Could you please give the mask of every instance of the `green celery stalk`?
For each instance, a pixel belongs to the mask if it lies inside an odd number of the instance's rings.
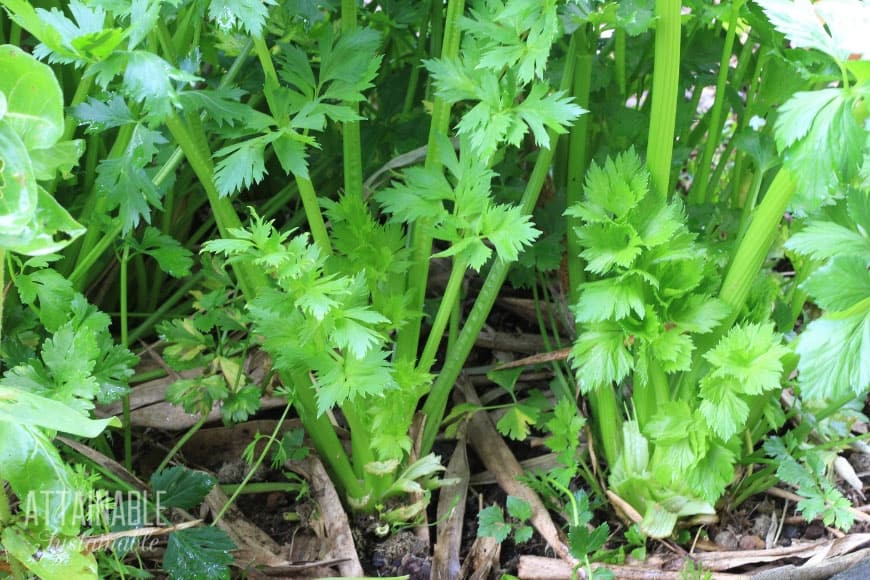
[[[496,257],[462,329],[434,383],[424,403],[422,410],[427,418],[421,439],[420,456],[424,456],[430,452],[440,429],[450,392],[490,312],[510,268],[510,263]],[[531,215],[550,169],[558,141],[555,132],[549,131],[551,147],[540,151],[522,197],[521,208],[523,215]],[[560,89],[567,90],[573,78],[575,62],[570,57],[566,63]],[[571,38],[568,54],[574,53],[577,40],[576,33]]]
[[[408,307],[411,311],[422,312],[428,278],[432,244],[432,239],[428,225],[424,219],[413,227],[411,235],[411,264],[407,279],[411,294]],[[447,135],[449,127],[451,104],[441,98],[436,98],[433,106],[425,168],[435,168],[439,166],[437,149],[439,135]],[[441,59],[452,59],[458,56],[461,34],[458,22],[464,11],[464,0],[449,0],[446,14]],[[410,361],[416,359],[422,321],[422,317],[411,320],[399,330],[396,341],[396,360]]]
[[[663,197],[669,197],[669,186],[677,102],[680,58],[681,4],[680,0],[656,0],[655,7],[656,23],[651,113],[647,153],[647,163],[650,171],[654,192]]]
[[[725,99],[725,88],[727,83],[730,61],[736,35],[740,10],[745,0],[733,0],[728,24],[728,28],[719,66],[714,104],[712,110],[704,152],[698,169],[698,173],[694,180],[695,185],[689,193],[689,203],[700,204],[707,201],[707,191],[710,184],[708,178],[715,150],[720,144],[720,137],[725,120],[722,112]]]
[[[360,128],[359,121],[349,121],[342,124],[343,133],[342,140],[343,146],[344,180],[345,194],[361,198],[363,194],[363,181],[361,151]],[[341,0],[341,27],[342,33],[351,32],[357,28],[357,0]],[[354,113],[359,113],[359,103],[345,103],[345,105],[350,107]]]

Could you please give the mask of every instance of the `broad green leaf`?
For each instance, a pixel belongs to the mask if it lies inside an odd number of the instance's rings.
[[[787,248],[816,259],[825,259],[848,255],[855,256],[870,256],[870,237],[855,230],[834,222],[814,220],[810,222],[801,230],[790,237],[785,244]],[[863,228],[870,228],[870,220],[858,224]]]
[[[49,194],[42,187],[38,186],[38,205],[30,223],[19,231],[18,235],[8,236],[0,234],[0,246],[21,254],[35,256],[51,254],[60,250],[85,232],[85,228],[75,221],[65,209]]]
[[[867,98],[867,87],[860,92],[835,88],[795,93],[780,109],[775,128],[776,141],[780,152],[784,154],[786,166],[792,169],[799,178],[798,189],[793,204],[801,212],[810,214],[820,206],[830,203],[831,196],[839,195],[839,183],[847,183],[857,175],[863,160],[863,153],[867,134],[854,112],[856,103],[862,98]]]
[[[57,539],[51,542],[29,535],[25,531],[13,526],[6,526],[3,530],[0,539],[9,556],[22,564],[37,577],[46,580],[96,580],[98,576],[98,566],[94,554],[90,553],[80,539],[74,535]]]
[[[806,0],[757,0],[774,26],[787,37],[792,47],[817,49],[842,62],[849,59],[852,54],[856,54],[860,58],[867,53],[866,31],[870,28],[870,9],[865,2],[858,0],[824,0],[817,2]]]
[[[74,535],[80,531],[82,512],[76,508],[76,502],[84,499],[76,495],[72,471],[66,461],[62,459],[51,441],[39,428],[0,418],[0,440],[3,444],[0,448],[0,479],[7,481],[17,496],[24,502],[30,501],[32,508],[36,513],[36,527],[55,534]]]
[[[668,310],[670,321],[680,328],[689,332],[706,333],[711,331],[728,315],[730,308],[722,301],[716,298],[706,297],[698,295],[691,295],[683,300],[675,301]]]
[[[27,149],[17,133],[3,119],[0,123],[0,190],[3,194],[0,198],[0,246],[7,247],[29,233],[29,226],[33,220],[38,202],[38,187]]]
[[[860,397],[870,389],[870,318],[870,300],[864,299],[862,310],[850,316],[833,318],[825,317],[812,321],[801,335],[796,351],[801,357],[798,365],[800,391],[805,398],[817,400],[840,398],[851,392]]]
[[[63,94],[51,68],[35,59],[19,48],[11,45],[1,45],[0,50],[0,70],[4,71],[0,78],[0,92],[4,93],[7,103],[7,111],[2,120],[19,136],[27,150],[51,148],[61,138],[64,130],[63,109]]]
[[[621,328],[611,323],[604,322],[591,325],[577,339],[571,352],[571,363],[584,394],[602,385],[608,385],[613,382],[618,382],[627,376],[633,367],[633,359],[625,344],[626,338]]]
[[[229,566],[234,560],[231,552],[237,548],[226,532],[211,526],[176,531],[170,534],[163,562],[163,567],[172,579],[187,580],[221,580],[230,578]]]
[[[813,299],[819,307],[826,311],[845,311],[870,296],[870,271],[868,271],[868,260],[870,260],[870,252],[863,257],[855,256],[836,257],[812,274],[808,278],[801,286]]]
[[[181,466],[175,466],[151,475],[150,484],[155,498],[159,498],[160,506],[190,509],[202,503],[209,492],[216,484],[217,480],[212,476],[204,472],[187,469]]]
[[[0,421],[5,421],[59,431],[83,437],[90,438],[96,437],[109,426],[119,427],[120,424],[116,418],[93,420],[66,404],[6,384],[0,379]]]

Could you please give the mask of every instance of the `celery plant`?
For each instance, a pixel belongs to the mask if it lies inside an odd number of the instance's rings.
[[[676,56],[679,41],[679,4],[659,1],[650,129],[646,166],[632,150],[592,166],[586,176],[584,199],[568,208],[567,214],[582,221],[577,233],[588,279],[580,284],[574,312],[582,330],[571,352],[581,389],[595,399],[608,396],[613,384],[631,386],[620,448],[607,452],[611,488],[643,514],[642,530],[655,538],[670,535],[679,517],[711,514],[734,477],[734,463],[752,452],[759,436],[783,423],[778,397],[790,351],[770,320],[770,306],[762,310],[744,308],[778,233],[785,210],[803,211],[834,203],[838,194],[821,176],[832,175],[842,186],[856,189],[849,202],[854,209],[866,205],[867,184],[859,179],[861,146],[868,141],[858,128],[867,111],[856,104],[867,91],[866,75],[844,58],[849,51],[834,42],[848,39],[839,7],[803,7],[798,24],[791,16],[792,2],[771,0],[760,2],[773,24],[783,31],[794,46],[816,49],[830,56],[841,72],[839,87],[795,93],[780,109],[774,132],[784,166],[777,171],[756,208],[754,195],[746,197],[745,223],[730,254],[689,230],[682,201],[668,201],[673,117],[673,102],[676,68],[668,66],[667,45]],[[849,320],[833,330],[826,319],[817,321],[798,345],[800,384],[806,396],[842,396],[820,372],[822,357],[857,394],[867,391],[866,368],[843,354],[820,355],[833,334],[863,350],[867,341],[858,338],[866,318],[864,293],[831,293],[815,274],[802,286],[826,308],[840,311],[829,318]],[[721,126],[721,100],[716,100],[705,152],[716,148]],[[734,3],[721,67],[727,66],[741,2]],[[823,243],[818,237],[798,235],[791,247],[808,254]],[[840,263],[844,277],[866,274],[866,259]],[[709,198],[706,169],[688,196],[690,200]],[[614,421],[593,406],[595,422]],[[858,242],[848,230],[836,230],[851,243]],[[857,224],[861,210],[854,210],[849,224]],[[769,452],[784,458],[788,451],[779,448]],[[723,89],[724,72],[720,71],[719,90]],[[833,143],[842,130],[845,139]],[[656,90],[665,97],[656,103]],[[756,167],[763,173],[771,164]]]

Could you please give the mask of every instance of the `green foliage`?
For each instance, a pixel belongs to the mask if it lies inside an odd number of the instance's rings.
[[[574,306],[575,319],[585,328],[575,342],[571,356],[581,388],[586,392],[624,379],[634,370],[644,371],[651,364],[659,365],[666,373],[689,370],[695,345],[692,335],[710,332],[728,312],[724,304],[712,296],[711,284],[705,280],[705,252],[685,226],[683,209],[679,203],[662,201],[649,190],[649,175],[634,152],[628,151],[601,165],[593,165],[587,175],[585,200],[567,209],[566,214],[583,220],[576,234],[583,248],[580,255],[586,262],[586,270],[602,278],[589,280],[580,286],[578,303]],[[636,378],[643,385],[647,375],[642,371]]]
[[[1,0],[0,39],[21,44],[0,46],[0,345],[0,431],[0,470],[16,505],[0,500],[1,542],[21,571],[49,578],[85,574],[145,575],[117,559],[92,557],[78,542],[83,523],[61,499],[41,509],[39,526],[26,524],[15,510],[32,490],[89,492],[102,485],[54,447],[55,432],[94,438],[115,421],[90,419],[94,406],[124,397],[137,358],[111,338],[116,330],[126,345],[161,338],[158,355],[175,371],[193,371],[169,386],[166,399],[202,417],[218,409],[227,425],[254,417],[265,392],[287,397],[352,510],[375,513],[381,523],[398,526],[419,520],[444,468],[430,451],[452,387],[512,263],[521,267],[511,282],[544,291],[554,321],[564,295],[575,317],[569,357],[584,402],[559,370],[556,405],[542,392],[516,393],[519,371],[492,377],[510,394],[497,428],[514,441],[540,432],[559,463],[551,472],[526,477],[550,506],[566,515],[568,546],[593,578],[625,552],[609,549],[607,524],[592,527],[593,507],[576,482],[582,477],[598,497],[602,483],[643,514],[629,542],[641,551],[647,537],[668,537],[681,517],[712,514],[735,480],[735,465],[754,461],[762,447],[780,468],[776,476],[799,489],[803,513],[845,527],[850,523],[846,501],[827,480],[827,457],[806,441],[806,428],[826,437],[846,437],[855,415],[842,412],[817,425],[806,419],[829,401],[864,396],[870,386],[870,250],[867,5],[859,0],[695,3],[682,15],[676,2],[484,0],[438,6],[301,1],[76,0],[58,5]],[[228,577],[231,542],[211,528],[172,534],[163,567],[171,577]],[[206,475],[175,468],[157,473],[151,483],[171,505],[193,508],[214,483]],[[531,534],[528,504],[508,497],[506,514],[496,505],[481,512],[481,532],[525,542]],[[306,455],[302,430],[268,436],[274,466]],[[764,442],[786,422],[779,391],[796,367],[798,431]],[[433,297],[427,273],[432,256],[452,266],[446,293]],[[67,560],[39,557],[45,530],[60,536]],[[737,498],[774,481],[769,468],[737,483]],[[275,373],[257,385],[248,369],[266,352]],[[430,322],[422,312],[426,292],[440,306]],[[716,84],[713,107],[706,113],[700,89]],[[336,434],[336,423],[350,432],[350,453]],[[236,209],[247,204],[254,219],[244,227]],[[479,410],[459,405],[449,420]],[[634,150],[648,145],[649,166]]]
[[[150,482],[153,492],[158,495],[161,505],[167,507],[176,507],[184,509],[190,509],[202,503],[210,490],[217,482],[215,478],[207,473],[189,470],[180,466],[175,466],[164,471],[156,472],[151,476]]]
[[[533,528],[525,523],[531,516],[531,508],[528,502],[513,496],[508,496],[506,502],[507,513],[510,519],[505,520],[505,514],[501,507],[494,505],[489,506],[478,513],[478,537],[492,537],[499,543],[505,542],[512,533],[516,543],[524,543],[531,539],[533,532]]]
[[[230,578],[229,566],[233,561],[231,551],[237,548],[225,532],[215,527],[203,527],[180,530],[170,535],[163,562],[163,566],[171,578],[178,578],[202,580],[213,578]]]
[[[42,255],[58,251],[83,232],[82,228],[70,215],[38,182],[53,179],[57,173],[67,174],[76,163],[82,151],[82,141],[63,140],[63,95],[52,70],[17,47],[3,44],[0,48],[0,66],[4,71],[0,83],[0,184],[2,191],[0,198],[0,248],[28,255]]]
[[[803,498],[798,502],[797,507],[808,521],[821,516],[825,525],[833,525],[843,530],[851,528],[854,518],[850,503],[829,479],[827,475],[827,465],[834,457],[826,458],[822,452],[811,449],[799,450],[798,460],[785,441],[777,437],[772,437],[763,444],[766,454],[775,459],[777,466],[776,475],[783,481],[797,488],[797,493]]]
[[[861,397],[870,387],[870,275],[867,270],[870,245],[866,233],[870,228],[870,196],[866,190],[852,190],[846,200],[841,201],[826,217],[809,220],[803,229],[795,233],[786,243],[786,247],[824,262],[804,282],[801,287],[825,312],[823,316],[810,322],[801,336],[796,351],[801,357],[798,366],[800,372],[798,381],[803,395],[810,399],[839,399],[851,392]]]

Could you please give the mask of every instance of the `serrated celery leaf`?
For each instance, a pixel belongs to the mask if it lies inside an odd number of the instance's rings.
[[[260,131],[264,130],[275,122],[272,117],[263,113],[240,101],[245,92],[240,89],[231,87],[224,88],[195,90],[181,92],[178,98],[184,110],[190,113],[197,111],[203,111],[207,113],[207,119],[216,123],[219,128],[226,124],[232,127],[238,124],[243,125],[246,131]]]
[[[321,64],[319,74],[321,87],[326,82],[337,80],[367,88],[370,81],[374,74],[368,69],[373,62],[380,62],[376,54],[381,42],[379,31],[369,28],[360,28],[344,32],[333,45],[329,34],[324,34],[319,44],[320,48]]]
[[[70,111],[78,120],[88,124],[87,133],[96,133],[135,122],[135,119],[122,96],[115,94],[108,101],[104,102],[92,97],[86,101],[71,107]]]
[[[546,439],[545,443],[553,452],[560,453],[567,450],[576,449],[579,444],[579,436],[585,424],[585,419],[579,414],[575,404],[567,399],[563,398],[558,401],[554,409],[552,418],[545,425],[551,436]]]
[[[544,148],[550,148],[550,143],[547,129],[552,130],[558,134],[563,134],[567,131],[566,127],[570,125],[575,119],[587,111],[572,102],[572,98],[567,96],[561,91],[548,95],[549,88],[543,84],[535,84],[522,102],[514,109],[532,131],[536,144]]]
[[[215,164],[215,183],[222,198],[248,188],[254,183],[259,183],[267,173],[265,166],[264,155],[265,147],[279,137],[281,133],[268,133],[268,134],[232,144],[213,153],[215,158],[224,157]]]
[[[843,318],[829,318],[825,317],[812,321],[801,335],[796,351],[801,357],[798,364],[799,379],[802,395],[809,399],[819,400],[843,397],[850,392],[860,396],[870,389],[870,328],[870,301],[862,312]]]
[[[681,300],[676,300],[670,304],[667,310],[669,321],[682,330],[698,333],[707,333],[713,330],[730,312],[730,308],[722,301],[717,298],[708,297],[696,294],[692,294]]]
[[[734,480],[734,465],[736,458],[736,454],[727,447],[713,441],[709,447],[706,453],[684,477],[689,489],[699,494],[701,498],[714,505],[725,491],[730,483]]]
[[[709,428],[723,441],[727,441],[744,427],[749,415],[749,407],[741,393],[741,387],[735,379],[731,378],[707,376],[701,381],[700,390],[701,403],[698,410],[706,420]]]
[[[453,199],[453,188],[442,172],[423,168],[412,167],[404,170],[402,175],[404,183],[394,183],[392,187],[375,194],[375,198],[383,208],[385,212],[391,215],[391,221],[412,223],[421,218],[431,219],[436,223],[445,219],[448,214],[441,201]]]
[[[606,274],[616,267],[629,268],[642,252],[642,241],[632,227],[626,224],[593,224],[576,228],[577,239],[585,249],[580,254],[587,262],[586,270],[595,274]]]
[[[682,205],[676,202],[665,203],[653,196],[647,196],[631,213],[629,220],[647,247],[655,247],[666,243],[678,232],[686,228],[685,223],[686,217]]]
[[[455,60],[430,59],[422,62],[435,79],[438,96],[451,103],[455,103],[464,100],[478,100],[483,98],[476,79],[474,78],[475,72],[464,66],[461,61]]]
[[[809,294],[819,307],[826,311],[844,311],[870,297],[870,273],[867,266],[870,259],[870,252],[862,256],[852,256],[836,257],[810,275],[800,287]]]
[[[374,347],[384,339],[378,331],[368,326],[389,323],[388,319],[368,307],[351,307],[343,309],[336,313],[334,320],[334,326],[330,333],[330,337],[336,346],[351,353],[358,358],[362,358]]]
[[[585,283],[580,286],[580,295],[577,303],[572,309],[578,322],[600,322],[606,320],[620,320],[627,317],[633,312],[640,318],[644,317],[646,310],[644,299],[644,288],[641,280],[634,276],[628,275],[618,278],[601,280]]]
[[[588,203],[602,208],[611,214],[618,220],[624,217],[643,200],[649,192],[649,174],[633,149],[622,153],[615,158],[608,158],[603,165],[592,164],[587,173],[584,188],[585,196]]]
[[[775,331],[772,323],[750,324],[734,327],[719,342],[716,347],[704,355],[714,368],[711,376],[725,378],[734,377],[739,392],[750,395],[756,395],[779,386],[783,368],[781,358],[790,351],[780,344],[781,338]]]
[[[229,31],[239,26],[254,38],[262,35],[268,13],[269,7],[276,4],[276,0],[212,0],[209,4],[208,12],[209,18],[217,24],[219,28]]]
[[[235,561],[231,552],[237,548],[226,532],[216,527],[206,526],[175,531],[169,535],[167,546],[163,561],[163,567],[172,579],[201,580],[221,580],[230,578],[229,565]]]
[[[625,344],[626,337],[622,329],[614,323],[604,322],[590,325],[577,339],[571,351],[571,364],[575,371],[582,390],[586,393],[600,386],[620,381],[626,377],[633,367],[633,358]]]
[[[148,226],[144,231],[141,244],[137,244],[139,250],[155,259],[162,270],[176,278],[188,275],[193,264],[192,253],[171,236],[163,233],[159,229]]]
[[[865,256],[870,255],[870,238],[854,230],[833,222],[821,221],[814,221],[807,224],[805,228],[792,235],[785,244],[786,248],[790,249],[802,254],[808,255],[816,259],[825,259],[844,255]],[[862,225],[865,229],[870,228],[870,219]]]
[[[649,343],[649,352],[659,363],[664,373],[671,373],[690,370],[695,346],[690,336],[680,332],[676,329],[670,329],[660,333]]]
[[[398,386],[392,375],[390,363],[386,360],[389,354],[385,351],[371,350],[362,359],[351,355],[334,355],[327,360],[315,361],[313,365],[316,371],[317,401],[318,414],[324,413],[334,406],[356,401],[362,398],[380,395]]]
[[[530,435],[530,428],[537,421],[539,414],[539,410],[532,406],[516,403],[509,407],[507,411],[498,421],[496,425],[499,433],[516,441],[523,441]]]
[[[536,229],[528,216],[522,214],[519,207],[503,205],[493,205],[483,214],[481,227],[483,235],[491,242],[500,258],[505,261],[510,262],[516,261],[520,252],[524,247],[528,246],[541,234],[540,230]]]
[[[578,526],[572,526],[568,534],[569,550],[572,556],[579,559],[587,557],[604,546],[609,534],[609,528],[606,522],[590,530],[586,525]]]
[[[504,515],[501,508],[495,505],[491,505],[483,509],[478,512],[478,525],[477,536],[493,537],[497,543],[504,542],[510,534],[511,526],[504,521]]]

